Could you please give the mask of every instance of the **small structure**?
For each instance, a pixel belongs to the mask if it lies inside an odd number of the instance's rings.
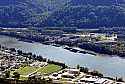
[[[95,83],[96,84],[114,84],[114,81],[109,79],[103,78],[98,79]]]
[[[74,78],[80,74],[80,70],[78,69],[65,69],[63,75],[62,73],[62,77],[69,78]]]
[[[54,73],[48,77],[55,80],[61,79],[61,75],[63,75],[58,73]]]
[[[85,82],[83,83],[94,83],[95,84],[95,83],[98,79],[98,78],[90,76],[91,77],[85,77],[80,79],[79,82],[81,83]],[[100,83],[99,82],[99,84],[100,84]],[[101,84],[102,84],[102,83],[101,82]]]
[[[65,69],[64,71],[68,72],[70,74],[74,74],[78,75],[80,72],[80,70],[78,69]]]

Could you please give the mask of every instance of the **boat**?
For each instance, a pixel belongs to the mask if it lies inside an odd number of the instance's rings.
[[[86,54],[88,52],[84,51],[79,51],[79,53]]]
[[[75,49],[74,50],[73,48],[69,50],[72,52],[78,53],[77,52],[80,50]]]
[[[73,48],[68,47],[64,47],[64,49],[69,50]]]
[[[58,47],[62,46],[58,44],[53,44],[52,46]]]
[[[50,43],[44,42],[41,43],[45,45],[50,45]]]

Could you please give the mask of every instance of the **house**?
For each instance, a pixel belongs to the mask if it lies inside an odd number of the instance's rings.
[[[114,84],[114,81],[109,79],[103,78],[98,79],[95,83],[96,84]]]
[[[67,73],[77,75],[81,72],[80,71],[79,69],[65,69],[64,71],[69,72]]]
[[[90,76],[92,77],[84,77],[79,80],[80,83],[94,83],[99,79],[95,77]]]
[[[71,74],[67,72],[66,72],[62,74],[62,77],[67,78],[73,78],[71,79],[75,78],[75,75],[73,74]]]
[[[58,73],[54,73],[48,77],[55,80],[61,79],[61,75],[63,75]]]
[[[66,69],[65,69],[63,74],[62,72],[62,77],[67,78],[74,78],[80,74],[80,70],[78,69]]]

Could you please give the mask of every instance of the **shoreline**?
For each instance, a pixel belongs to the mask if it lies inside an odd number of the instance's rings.
[[[111,77],[116,78],[113,76],[108,76]],[[16,39],[18,40],[17,37]],[[5,36],[4,34],[3,36]],[[39,41],[38,43],[40,43]],[[52,46],[52,45],[51,44],[51,46]],[[57,45],[57,47],[58,47],[58,46]],[[62,46],[62,48],[63,48],[63,47]],[[95,68],[95,70],[96,70],[96,69]]]
[[[74,47],[77,48],[81,49],[81,51],[82,54],[90,54],[95,56],[98,55],[103,55],[101,56],[107,55],[112,57],[112,55],[104,54],[99,53],[89,50],[84,49],[77,46],[78,47],[72,46],[71,47],[67,45],[63,45],[54,43],[49,43],[45,42],[35,41],[31,39],[19,37],[8,35],[4,34],[0,34],[1,35],[6,36],[13,37],[17,39],[19,40],[17,41],[21,41],[31,43],[37,42],[42,44],[45,45],[49,45],[57,47],[64,46],[66,46],[73,49]],[[77,53],[76,51],[80,51],[80,50],[74,49],[76,50],[71,51],[73,50],[69,50],[72,52]],[[118,57],[120,57],[119,55]],[[66,48],[66,50],[67,50],[67,49]]]
[[[20,41],[31,43],[37,42],[45,45],[51,45],[57,47],[63,46],[67,46],[70,47],[70,46],[68,46],[69,45],[59,43],[53,42],[52,43],[48,41],[45,41],[43,42],[39,40],[35,40],[32,38],[24,37],[13,35],[6,34],[4,33],[0,33],[0,35],[2,35],[16,38],[17,39]],[[94,56],[99,55],[104,56],[108,56],[112,57],[117,56],[124,59],[125,58],[124,55],[116,54],[110,54],[112,53],[109,54],[105,53],[101,53],[100,51],[100,54],[97,50],[97,52],[93,50],[87,49],[83,47],[82,48],[78,45],[76,46],[71,46],[71,47],[71,48],[75,47],[83,50],[80,52],[84,54],[87,53],[92,55],[96,55]],[[78,50],[74,49],[69,51],[76,53],[77,53]],[[88,42],[88,44],[89,44],[89,43]]]
[[[45,45],[49,45],[57,47],[64,46],[70,47],[71,46],[65,45],[63,45],[54,43],[50,43],[37,41],[31,39],[19,37],[9,35],[3,34],[0,33],[0,35],[6,36],[13,37],[17,39],[19,40],[17,41],[21,41],[30,43],[37,42]],[[91,51],[83,49],[79,47],[76,47],[82,49],[81,53],[85,54],[86,53],[94,55],[97,55],[98,53]],[[76,50],[71,51],[73,50],[69,50],[72,52],[77,53],[76,51],[80,51],[78,50],[74,49]],[[71,47],[73,49],[74,46]]]
[[[49,62],[46,62],[50,64],[54,64],[59,66],[62,67],[62,69],[70,68],[69,66],[66,65],[65,63],[62,63],[58,61],[53,61],[54,60],[48,59],[48,58],[43,58],[43,56],[39,56],[42,57],[42,59],[41,59],[44,63],[46,60],[49,60]],[[4,51],[4,50],[12,50],[12,53],[13,53],[13,49],[15,53],[15,50],[16,50],[16,52],[21,52],[23,57],[25,57],[25,54],[31,54],[31,58],[34,59],[32,58],[33,57],[33,55],[38,56],[36,54],[33,54],[32,52],[25,52],[19,49],[15,49],[15,48],[7,48],[7,47],[0,45],[3,48],[2,50]],[[98,70],[92,70],[87,67],[84,67],[84,68],[87,68],[89,72],[87,72],[88,74],[94,71],[96,71],[103,75],[103,78],[111,79],[111,80],[116,80],[115,77],[111,77],[111,76],[104,76],[104,74],[102,74],[102,72],[99,72]],[[123,78],[123,80],[125,79]],[[24,53],[24,56],[23,56]],[[71,68],[71,69],[73,69]],[[74,69],[75,69],[75,68]]]

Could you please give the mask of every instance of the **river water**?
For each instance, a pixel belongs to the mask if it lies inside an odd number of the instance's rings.
[[[6,36],[1,36],[0,34],[0,44],[6,46],[6,47],[10,47],[23,50],[25,52],[31,52],[38,55],[42,55],[44,57],[54,60],[63,62],[72,67],[76,67],[77,63],[78,64],[82,66],[85,66],[91,69],[92,70],[97,70],[101,72],[106,76],[117,77],[115,76],[120,77],[121,77],[125,78],[125,59],[121,58],[116,56],[117,57],[101,56],[96,56],[89,54],[83,54],[71,52],[62,48],[63,47],[56,47],[49,45],[42,45],[44,44],[33,42],[35,43],[30,43],[19,41],[18,40],[18,39]]]

